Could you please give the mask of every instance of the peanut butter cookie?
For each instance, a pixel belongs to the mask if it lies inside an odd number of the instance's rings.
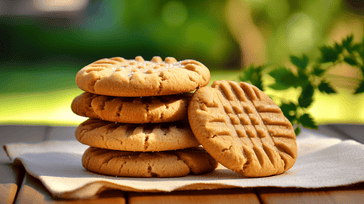
[[[91,147],[83,153],[82,162],[83,166],[90,171],[101,174],[114,176],[137,177],[178,177],[185,176],[189,174],[201,174],[210,172],[217,168],[218,163],[207,153],[201,148],[191,148],[182,150],[159,152],[134,152],[110,150]]]
[[[89,146],[114,150],[150,152],[155,151],[164,151],[196,147],[200,145],[194,136],[188,123],[180,121],[168,123],[157,123],[135,124],[127,124],[105,121],[97,119],[88,119],[77,127],[75,131],[75,135],[77,140],[82,143]]]
[[[193,94],[189,93],[175,95],[151,97],[117,97],[98,95],[86,92],[84,92],[73,100],[71,107],[74,113],[81,116],[106,120],[114,122],[125,123],[153,123],[170,122],[183,120],[187,120],[187,109],[189,100]]]
[[[250,84],[242,82],[239,83],[231,81],[215,81],[211,87],[204,87],[196,91],[192,97],[188,110],[189,123],[197,139],[207,152],[219,162],[226,167],[234,171],[247,177],[260,177],[280,174],[288,170],[294,165],[297,155],[297,148],[294,130],[290,122],[283,114],[280,108],[264,93],[256,87]]]
[[[126,97],[138,97],[151,96],[170,95],[193,91],[197,88],[205,86],[210,82],[210,74],[209,69],[201,63],[195,60],[188,60],[178,61],[172,57],[167,57],[164,61],[159,57],[155,57],[150,61],[145,61],[142,57],[138,56],[133,60],[127,60],[120,57],[116,57],[108,59],[101,59],[86,66],[79,71],[76,76],[76,83],[79,88],[87,92],[103,95]]]

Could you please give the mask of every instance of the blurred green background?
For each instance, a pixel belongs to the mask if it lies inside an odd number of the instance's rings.
[[[0,124],[76,125],[86,119],[72,113],[70,105],[74,97],[83,92],[76,87],[74,80],[77,71],[86,65],[101,58],[119,56],[129,59],[139,55],[148,60],[155,56],[167,57],[172,56],[179,60],[190,58],[200,61],[210,68],[212,79],[238,80],[244,66],[268,64],[287,64],[290,54],[304,54],[317,59],[318,51],[316,47],[338,41],[350,34],[354,34],[354,41],[362,41],[364,26],[364,5],[363,1],[337,0],[297,1],[279,0],[173,1],[160,0],[156,1],[138,0],[134,1],[56,0],[2,0],[0,4],[0,28],[1,32],[0,45]],[[364,123],[364,94],[353,96],[352,91],[355,85],[341,83],[338,94],[331,96],[317,94],[315,103],[310,110],[319,124],[328,123]],[[346,66],[338,66],[336,71],[339,76],[348,77],[357,77],[358,73]],[[289,98],[292,93],[288,92],[283,94]]]

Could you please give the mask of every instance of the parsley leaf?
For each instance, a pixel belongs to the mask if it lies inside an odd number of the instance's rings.
[[[302,89],[297,100],[290,102],[285,101],[282,98],[280,107],[284,115],[295,127],[295,132],[297,136],[300,132],[302,127],[318,129],[313,117],[306,111],[312,104],[314,100],[314,92],[317,90],[322,93],[331,94],[338,92],[333,87],[326,79],[326,72],[338,64],[345,63],[349,64],[353,68],[359,68],[362,73],[362,77],[359,82],[354,94],[364,93],[364,37],[360,43],[354,43],[354,36],[350,35],[340,42],[336,42],[331,46],[323,46],[319,48],[321,56],[317,58],[317,60],[312,63],[309,59],[307,55],[303,54],[300,56],[290,55],[290,62],[297,68],[294,73],[292,70],[282,66],[272,70],[268,69],[266,65],[257,67],[251,66],[244,70],[243,76],[240,76],[240,80],[245,81],[249,81],[263,91],[264,87],[262,76],[266,74],[270,75],[274,80],[273,84],[268,85],[270,88],[276,90],[286,90],[292,88],[298,90]],[[308,66],[310,61],[312,66]]]
[[[316,76],[322,76],[323,74],[326,70],[321,68],[318,66],[314,66],[313,69],[312,73]]]
[[[297,109],[297,105],[292,102],[286,103],[287,102],[282,102],[282,104],[280,106],[281,109],[286,118],[292,123],[293,123],[296,118],[295,114],[296,114]]]
[[[342,45],[350,54],[352,51],[352,46],[351,46],[353,39],[353,35],[350,35],[342,41]]]
[[[320,92],[329,94],[336,93],[336,92],[331,86],[329,83],[323,80],[322,80],[318,87],[318,88]]]
[[[343,47],[337,43],[335,43],[334,46],[335,50],[339,53],[341,53],[343,51]]]
[[[300,107],[305,108],[309,107],[312,104],[313,100],[314,88],[311,83],[308,83],[303,89],[298,99],[299,105]]]
[[[321,59],[321,63],[334,62],[339,59],[339,54],[342,52],[337,50],[338,49],[336,49],[328,46],[324,46],[320,48],[321,53],[322,57]]]
[[[344,56],[344,61],[350,65],[355,66],[358,64],[355,58],[351,57],[347,57],[349,56],[345,57]]]
[[[270,87],[274,89],[281,90],[285,90],[291,87],[292,87],[296,88],[300,86],[304,86],[306,81],[304,80],[306,79],[301,79],[301,77],[297,76],[294,74],[289,70],[285,68],[278,68],[268,73],[269,75],[275,79],[275,84],[271,85]]]
[[[364,91],[364,79],[356,90],[354,94],[356,94],[363,93]]]
[[[364,36],[361,44],[360,49],[358,49],[359,54],[363,62],[364,58]]]
[[[307,55],[304,55],[303,53],[302,58],[300,58],[296,56],[292,55],[290,56],[290,60],[292,63],[293,64],[297,67],[303,70],[306,69],[306,68],[308,64],[309,59],[308,59]]]
[[[262,74],[263,68],[263,66],[254,67],[252,64],[251,66],[250,66],[244,70],[243,75],[241,75],[239,79],[242,81],[249,82],[254,85],[258,88],[263,91],[264,90],[262,77],[263,73]]]
[[[315,123],[313,119],[309,114],[306,113],[304,114],[301,116],[300,116],[299,120],[303,127],[305,127],[313,129],[317,129],[318,127],[316,123]]]
[[[298,125],[294,130],[294,131],[297,137],[297,134],[298,136],[301,131],[300,127]]]

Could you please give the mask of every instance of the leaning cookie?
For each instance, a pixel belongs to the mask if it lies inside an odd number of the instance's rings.
[[[98,95],[86,92],[85,92],[78,96],[75,97],[71,105],[71,109],[75,114],[91,118],[96,118],[114,122],[125,123],[157,123],[178,121],[183,120],[187,120],[187,109],[189,100],[193,94],[187,93],[175,95],[152,97],[117,97]]]
[[[247,177],[259,177],[280,174],[291,168],[295,163],[297,156],[297,148],[294,130],[291,124],[283,114],[280,108],[265,94],[260,90],[254,86],[244,82],[238,83],[231,81],[215,81],[211,87],[205,87],[200,89],[195,92],[192,98],[188,109],[188,113],[190,125],[197,139],[208,153],[216,159],[219,163],[232,170]]]
[[[150,96],[171,95],[193,91],[197,88],[205,86],[210,82],[210,74],[209,69],[201,63],[195,60],[188,60],[178,61],[172,57],[167,57],[164,61],[159,57],[155,57],[150,61],[145,61],[142,57],[138,56],[133,60],[127,60],[120,57],[116,57],[108,59],[101,59],[86,66],[79,71],[76,76],[76,83],[78,87],[84,91],[101,95],[127,97],[141,97]]]
[[[154,153],[120,151],[110,150],[91,147],[84,152],[82,159],[82,164],[84,168],[92,172],[112,176],[135,177],[178,177],[185,176],[189,174],[203,174],[215,170],[218,164],[212,157],[201,148],[192,148],[181,150],[161,152],[152,152]]]
[[[155,151],[164,151],[196,147],[200,145],[196,139],[187,122],[177,121],[179,122],[163,123],[130,124],[117,123],[95,119],[88,119],[82,123],[76,128],[75,133],[76,139],[80,142],[88,146],[109,149],[113,150],[132,151],[150,152]]]

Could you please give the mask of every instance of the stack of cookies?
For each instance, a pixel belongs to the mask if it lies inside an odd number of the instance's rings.
[[[159,57],[153,57],[150,61],[146,61],[140,55],[131,61],[120,57],[98,60],[81,69],[76,76],[76,85],[85,92],[75,98],[71,106],[73,112],[78,115],[88,117],[88,119],[77,127],[75,133],[76,139],[83,144],[90,146],[84,153],[82,160],[83,166],[90,171],[102,174],[116,176],[149,177],[173,177],[184,176],[190,173],[197,174],[203,174],[214,170],[218,164],[200,145],[193,133],[188,122],[188,105],[193,91],[208,84],[210,80],[210,71],[201,63],[194,60],[188,60],[178,61],[174,58],[168,56],[164,61]]]
[[[117,57],[97,61],[81,69],[76,75],[76,84],[85,92],[73,100],[72,109],[76,114],[90,118],[77,127],[75,134],[78,141],[91,147],[83,154],[82,164],[85,168],[96,173],[118,176],[149,177],[172,177],[183,176],[191,173],[200,174],[212,171],[216,168],[218,163],[246,177],[261,177],[282,174],[293,166],[297,157],[296,137],[292,125],[272,99],[256,87],[245,82],[223,81],[214,81],[210,87],[206,86],[210,80],[210,71],[202,64],[194,60],[178,61],[174,58],[168,57],[164,61],[158,56],[146,62],[141,56],[130,61]]]

